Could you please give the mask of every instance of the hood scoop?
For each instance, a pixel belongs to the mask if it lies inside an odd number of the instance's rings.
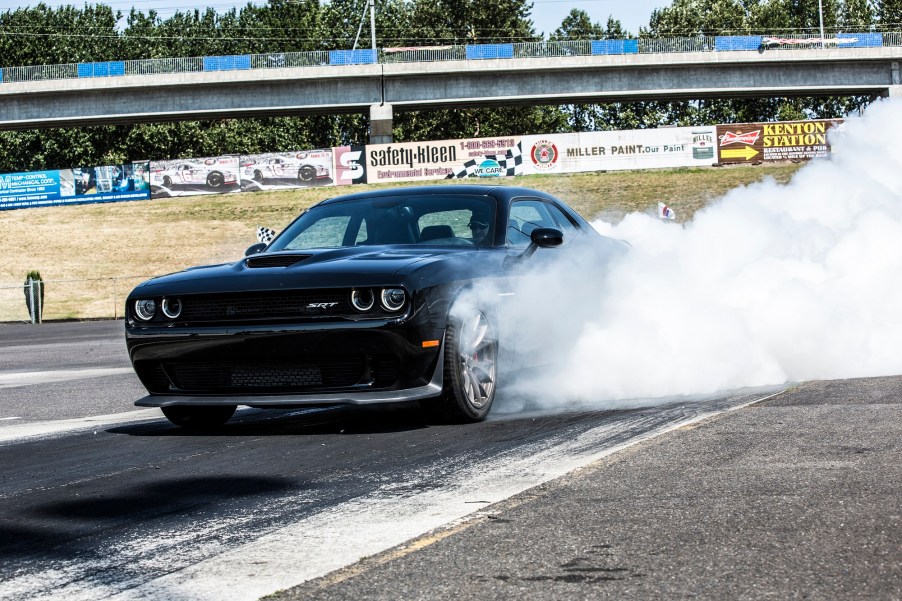
[[[263,255],[253,256],[246,259],[246,267],[251,268],[288,267],[309,258],[311,254],[274,254],[272,255]]]

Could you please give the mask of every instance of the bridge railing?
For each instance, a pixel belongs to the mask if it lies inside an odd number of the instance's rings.
[[[627,39],[621,40],[544,41],[502,44],[487,44],[384,48],[375,53],[370,49],[253,54],[227,56],[183,57],[0,68],[0,82],[23,82],[74,78],[164,74],[194,72],[386,63],[404,63],[497,59],[557,57],[623,54],[649,54],[694,52],[790,50],[817,47],[851,47],[902,46],[902,33],[896,32],[833,33],[823,39],[815,34],[791,34],[783,36],[739,35]]]

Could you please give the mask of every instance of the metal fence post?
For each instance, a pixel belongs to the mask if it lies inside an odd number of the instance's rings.
[[[29,306],[30,318],[33,325],[36,323],[36,305],[35,301],[34,280],[30,277],[28,278],[29,296],[30,301]]]
[[[43,308],[42,304],[43,292],[42,288],[43,284],[43,280],[37,280],[32,283],[37,285],[37,293],[32,297],[36,299],[37,313],[37,323],[40,324],[42,323],[42,314]]]

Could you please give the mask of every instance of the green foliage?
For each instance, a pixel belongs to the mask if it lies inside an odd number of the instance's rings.
[[[631,36],[623,29],[620,21],[609,16],[606,26],[596,23],[592,23],[589,16],[584,10],[572,9],[562,22],[561,26],[548,36],[551,41],[585,40],[623,39]]]
[[[183,9],[164,19],[155,11],[133,9],[125,16],[102,4],[52,7],[42,4],[0,12],[0,67],[129,59],[166,58],[249,53],[268,54],[337,49],[366,48],[371,46],[367,0],[270,0],[218,13],[211,8]],[[267,152],[366,143],[368,135],[368,115],[354,114],[187,122],[0,132],[0,172],[23,171],[226,154]],[[764,99],[629,103],[398,112],[394,119],[394,138],[399,141],[619,129],[840,116],[859,110],[870,100],[861,96],[817,99]],[[376,0],[377,47],[535,41],[541,39],[531,20],[532,2],[526,0]],[[671,5],[655,10],[639,36],[696,36],[700,34],[816,32],[819,26],[818,0],[674,0]],[[823,0],[825,27],[829,30],[862,31],[874,26],[884,29],[902,24],[902,0]],[[586,12],[574,8],[548,37],[550,41],[627,38],[631,36],[611,14],[605,24],[593,23]]]

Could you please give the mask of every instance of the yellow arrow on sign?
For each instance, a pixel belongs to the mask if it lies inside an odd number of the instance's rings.
[[[733,149],[720,150],[720,158],[740,158],[748,160],[760,153],[748,145],[744,147]]]

